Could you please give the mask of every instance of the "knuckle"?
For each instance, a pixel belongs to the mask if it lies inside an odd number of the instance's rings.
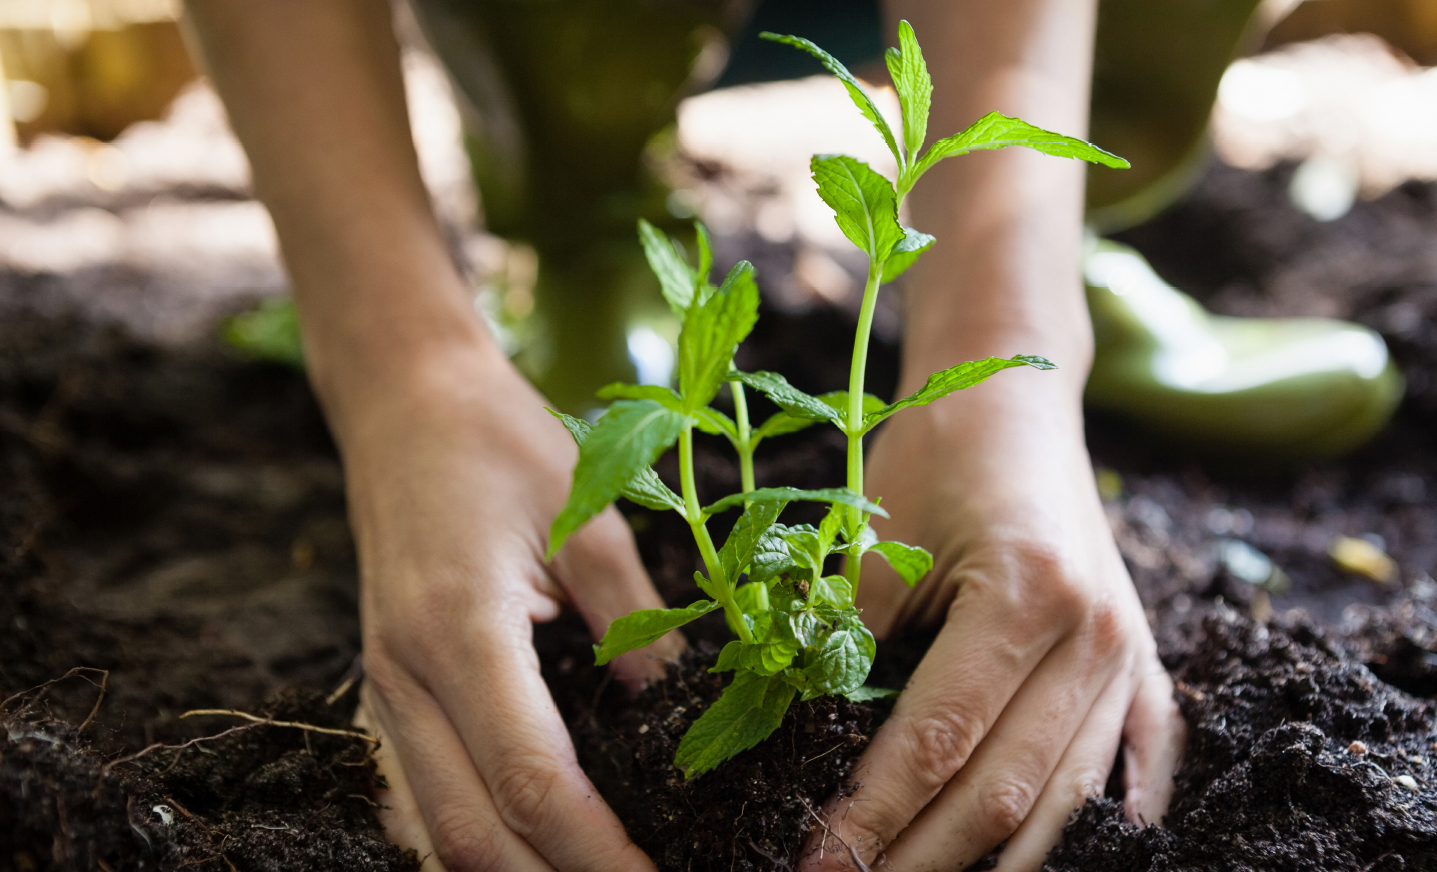
[[[1052,572],[1045,578],[1045,602],[1050,614],[1075,616],[1080,615],[1089,608],[1091,595],[1087,585],[1076,575],[1064,569]]]
[[[1043,621],[1051,621],[1054,616],[1079,615],[1086,609],[1090,598],[1088,587],[1063,550],[1050,543],[1028,541],[1011,544],[1007,553],[1008,568],[1003,574],[1020,581],[1017,585],[1009,581],[1005,584],[1023,612]]]
[[[441,809],[431,831],[435,851],[446,868],[466,871],[498,870],[503,859],[502,835],[496,822],[483,820],[467,809]]]
[[[508,762],[491,786],[495,803],[501,817],[509,827],[522,836],[528,837],[543,827],[550,811],[549,799],[558,786],[558,773],[545,761],[528,755]]]
[[[912,721],[913,772],[930,788],[936,790],[944,785],[964,764],[974,751],[983,735],[983,725],[978,718],[966,710],[956,707]]]
[[[983,785],[978,792],[979,808],[978,819],[980,832],[988,842],[995,844],[1006,839],[1014,833],[1027,817],[1036,802],[1037,788],[1026,780],[1010,777],[1002,777]]]
[[[1100,602],[1090,608],[1088,617],[1089,631],[1095,653],[1100,657],[1107,658],[1117,654],[1123,649],[1126,641],[1125,624],[1118,608],[1111,602]]]

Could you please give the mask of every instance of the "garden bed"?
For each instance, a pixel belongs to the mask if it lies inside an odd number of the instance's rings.
[[[8,697],[0,743],[0,869],[410,869],[416,860],[384,842],[372,806],[375,777],[363,738],[214,716],[179,719],[189,709],[227,709],[344,732],[356,700],[351,686],[358,646],[354,562],[336,453],[301,376],[280,366],[242,361],[210,341],[158,346],[97,322],[82,308],[60,314],[36,303],[45,288],[12,276],[0,285],[0,698]],[[1332,224],[1318,225],[1286,205],[1286,167],[1258,175],[1217,166],[1177,210],[1124,236],[1168,275],[1224,312],[1329,314],[1362,320],[1385,334],[1412,385],[1391,429],[1352,458],[1258,481],[1204,470],[1194,459],[1157,452],[1116,420],[1093,420],[1089,438],[1109,489],[1107,509],[1179,690],[1192,735],[1165,828],[1128,825],[1112,799],[1090,803],[1069,826],[1053,869],[1223,868],[1396,870],[1437,867],[1437,594],[1437,441],[1437,188],[1410,184]],[[825,699],[798,706],[770,740],[687,786],[669,764],[678,738],[721,686],[703,667],[725,633],[713,615],[693,628],[693,657],[635,703],[595,669],[581,623],[565,619],[535,631],[545,670],[587,769],[640,844],[667,870],[774,870],[790,862],[822,801],[840,784],[887,709]],[[804,359],[795,348],[845,347],[852,329],[844,312],[822,307],[766,311],[738,360],[742,368],[780,370],[805,391],[842,387],[847,362]],[[838,434],[818,428],[764,444],[757,479],[815,488],[842,481],[843,444]],[[625,506],[646,563],[665,597],[689,603],[697,556],[679,519]],[[1332,535],[1377,535],[1399,568],[1398,583],[1384,585],[1340,571],[1325,554]],[[1292,592],[1270,597],[1224,570],[1215,543],[1235,537],[1263,550],[1292,578]],[[794,250],[752,238],[720,239],[720,259],[752,258],[768,283],[792,266]],[[718,495],[739,489],[722,444],[699,442],[698,489]],[[880,647],[873,683],[898,687],[923,650],[922,638]],[[869,369],[874,392],[892,391],[897,349],[880,339]],[[78,667],[92,669],[27,692]]]

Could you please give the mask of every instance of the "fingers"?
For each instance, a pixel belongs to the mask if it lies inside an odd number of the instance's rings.
[[[615,508],[610,507],[571,537],[555,558],[552,567],[596,640],[602,638],[612,621],[638,609],[664,608],[665,604],[654,588],[640,561],[629,527]],[[663,677],[665,661],[675,661],[684,649],[683,637],[675,631],[643,649],[625,654],[612,661],[612,667],[619,678],[632,686]]]
[[[962,869],[1014,834],[1030,815],[1064,754],[1100,695],[1123,664],[1094,654],[1092,641],[1076,635],[1054,648],[1019,691],[961,771],[920,814],[884,854],[893,869]],[[1121,715],[1110,725],[1114,751],[1121,726]]]
[[[1040,868],[1049,851],[1057,842],[1072,813],[1091,797],[1101,795],[1115,759],[1133,683],[1129,676],[1119,676],[1110,683],[1089,712],[1078,732],[1069,745],[1030,813],[1008,841],[996,867],[999,872],[1033,872]]]
[[[1021,686],[1067,628],[1067,621],[1027,621],[1030,611],[1013,606],[1003,573],[984,574],[966,579],[948,619],[889,718],[855,768],[856,792],[827,809],[837,835],[854,847],[867,863],[905,828],[965,764]],[[843,869],[849,861],[825,851],[811,853],[804,859],[804,870]]]
[[[397,843],[415,849],[421,856],[430,851],[436,853],[441,867],[458,872],[479,872],[483,870],[514,870],[518,872],[555,872],[536,852],[506,825],[482,780],[468,760],[468,753],[432,698],[415,684],[406,688],[396,682],[381,692],[365,687],[366,705],[382,733],[402,739],[394,744],[393,766],[386,766],[385,776],[392,778],[390,798],[398,803],[385,818],[387,834]]]
[[[389,840],[401,847],[413,850],[421,860],[420,872],[446,872],[434,851],[418,804],[402,767],[398,764],[387,733],[370,711],[368,700],[368,685],[361,688],[361,700],[353,719],[353,725],[377,737],[380,743],[374,754],[378,774],[387,786],[378,791],[379,810],[378,816]]]
[[[445,646],[435,667],[425,674],[431,676],[431,690],[464,743],[454,759],[462,759],[466,750],[503,824],[561,872],[630,872],[653,869],[651,862],[630,842],[623,828],[579,767],[566,729],[540,675],[527,615],[498,605],[493,613],[477,615],[466,632]],[[445,806],[431,803],[416,786],[416,794],[429,815]]]
[[[1186,739],[1186,724],[1173,697],[1173,682],[1154,655],[1145,660],[1143,675],[1124,726],[1125,754],[1124,786],[1126,811],[1132,821],[1139,824],[1158,823],[1166,812],[1173,790],[1173,774],[1183,751]]]

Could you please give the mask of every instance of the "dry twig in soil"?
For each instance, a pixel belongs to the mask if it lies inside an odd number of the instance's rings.
[[[806,801],[800,797],[800,801],[808,812],[823,828],[828,834],[832,836],[849,851],[850,858],[860,872],[874,872],[867,864],[863,862],[854,847],[835,832],[824,819],[817,814]]]

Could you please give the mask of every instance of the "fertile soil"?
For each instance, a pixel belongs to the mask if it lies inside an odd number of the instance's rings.
[[[243,361],[207,339],[159,346],[76,311],[38,305],[36,285],[13,276],[0,278],[0,751],[0,869],[414,869],[419,859],[384,843],[372,805],[377,782],[366,738],[346,734],[358,642],[354,562],[337,456],[301,375],[279,366]],[[1383,331],[1409,380],[1410,393],[1391,429],[1351,458],[1256,481],[1157,449],[1118,420],[1093,420],[1089,439],[1111,491],[1106,509],[1154,627],[1192,733],[1171,812],[1160,827],[1127,824],[1113,799],[1091,801],[1071,822],[1050,869],[1437,869],[1437,585],[1437,443],[1437,187],[1410,184],[1332,224],[1315,224],[1286,203],[1287,167],[1254,174],[1216,165],[1187,200],[1159,220],[1125,234],[1166,274],[1222,312],[1350,316]],[[694,629],[694,653],[662,683],[631,701],[592,662],[581,624],[567,618],[535,630],[543,667],[587,769],[641,846],[667,871],[787,869],[814,822],[810,812],[840,787],[887,708],[823,700],[797,707],[776,735],[717,771],[686,785],[669,763],[679,736],[722,687],[705,669],[725,631],[713,615]],[[852,338],[849,314],[827,308],[770,307],[739,363],[779,371],[813,392],[843,386],[843,361],[812,357],[812,348],[841,348]],[[691,602],[697,557],[678,519],[628,507],[626,511],[653,579],[671,602]],[[825,487],[842,480],[843,444],[819,428],[766,445],[759,482]],[[1291,592],[1270,596],[1229,574],[1216,557],[1218,540],[1236,538],[1262,550],[1288,573]],[[1335,533],[1378,540],[1399,566],[1399,583],[1383,585],[1340,571],[1325,554]],[[751,257],[769,281],[787,274],[796,252],[752,238],[721,239],[720,258]],[[925,646],[920,635],[881,648],[874,681],[899,687]],[[717,444],[700,445],[699,488],[712,495],[735,490],[737,476]],[[872,354],[875,390],[892,390],[897,364],[891,330]],[[267,722],[216,715],[179,718],[190,709],[238,710]]]

